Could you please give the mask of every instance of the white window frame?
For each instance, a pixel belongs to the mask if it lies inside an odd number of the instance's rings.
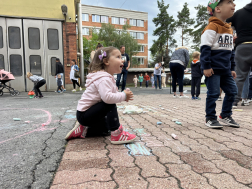
[[[133,26],[137,26],[137,20],[135,19],[130,19],[130,25]]]
[[[144,45],[139,45],[139,48],[138,52],[144,52]]]
[[[92,14],[92,22],[101,22],[101,16],[99,15]],[[98,19],[99,17],[99,21]]]
[[[89,28],[85,27],[82,27],[82,35],[88,35],[89,37]]]
[[[140,64],[138,65],[144,65],[144,58],[140,57],[137,57],[138,64],[139,62]]]
[[[112,17],[112,24],[119,24],[119,17]]]
[[[144,27],[144,20],[139,20],[140,22],[141,23],[138,25],[136,26],[140,27]]]
[[[99,34],[100,30],[100,28],[94,28],[93,31],[98,34]]]
[[[86,13],[82,13],[82,21],[87,21],[87,22],[89,21],[89,14]],[[83,18],[85,18],[83,19]],[[84,16],[84,17],[83,17]]]
[[[137,39],[143,40],[144,38],[144,33],[142,32],[137,32]]]
[[[125,25],[127,23],[127,19],[126,18],[121,18],[120,16],[119,21],[120,26],[121,25]],[[124,23],[121,23],[122,20],[120,19],[124,19],[123,20]]]
[[[100,16],[100,19],[101,23],[108,23],[109,22],[108,19],[109,21],[108,17],[109,16],[102,16],[104,15]],[[106,20],[103,20],[104,19]]]

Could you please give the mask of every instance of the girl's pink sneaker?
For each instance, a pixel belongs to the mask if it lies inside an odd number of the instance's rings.
[[[114,144],[123,144],[132,142],[136,139],[136,135],[128,133],[129,132],[123,131],[123,129],[122,125],[117,129],[119,130],[114,130],[116,131],[111,132],[111,143]]]
[[[85,138],[87,131],[88,127],[80,125],[78,123],[74,125],[76,126],[66,135],[65,139],[68,140],[72,138]]]

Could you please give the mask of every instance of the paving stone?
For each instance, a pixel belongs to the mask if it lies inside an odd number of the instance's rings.
[[[190,148],[186,146],[181,144],[180,141],[176,140],[172,141],[166,141],[165,140],[164,145],[171,148],[172,152],[191,152]]]
[[[140,169],[136,167],[131,168],[123,167],[117,167],[116,169],[115,167],[115,172],[113,176],[113,177],[118,184],[119,186],[119,188],[130,188],[145,189],[147,188],[148,182],[146,182],[143,178],[139,176],[140,172]]]
[[[163,164],[170,163],[174,163],[178,164],[183,163],[180,159],[180,157],[172,152],[171,153],[171,149],[167,147],[153,147],[152,149],[152,153],[157,156],[159,157],[159,162],[161,162]]]
[[[234,180],[234,178],[232,176],[225,173],[220,174],[204,173],[203,176],[207,177],[210,184],[216,187],[216,188],[227,189],[247,189],[250,187],[247,187],[241,184]]]
[[[244,168],[237,164],[237,162],[230,160],[221,161],[217,160],[213,160],[213,164],[214,162],[218,168],[221,169],[229,174],[234,176],[237,181],[246,184],[251,184],[252,182],[252,171],[248,170],[249,169]]]
[[[229,151],[221,151],[220,153],[224,156],[230,159],[235,161],[239,164],[246,168],[252,169],[252,157],[250,157],[246,156],[235,150],[231,150]]]
[[[91,143],[75,144],[70,144],[72,143],[68,144],[66,150],[64,151],[69,152],[73,151],[76,152],[80,151],[93,150],[103,150],[105,149],[105,145],[107,144],[103,143]],[[85,140],[84,138],[83,141]]]
[[[203,135],[195,132],[196,131],[190,130],[185,130],[180,132],[182,132],[182,133],[189,136],[191,138],[195,138],[193,139],[200,138],[207,138]]]
[[[227,159],[225,158],[219,153],[209,149],[208,147],[203,145],[199,146],[198,145],[196,146],[192,145],[191,147],[190,145],[191,150],[196,152],[202,155],[203,158],[207,160],[222,160]]]
[[[142,169],[141,174],[142,176],[146,178],[149,177],[168,177],[169,175],[166,171],[166,167],[165,167],[157,161],[157,157],[153,156],[137,156],[135,162],[135,164],[139,166]]]
[[[53,189],[85,189],[83,188],[88,189],[97,189],[114,188],[116,187],[116,183],[113,181],[104,182],[90,181],[92,182],[81,183],[83,184],[72,185],[64,184],[54,185],[50,188]]]
[[[201,154],[195,153],[178,153],[178,155],[180,155],[182,161],[185,161],[187,164],[192,165],[193,170],[199,173],[210,173],[210,172],[214,173],[218,173],[222,172],[221,170],[217,169],[215,165],[213,163],[203,159],[201,156]]]
[[[243,154],[247,156],[252,156],[252,152],[251,147],[246,146],[243,144],[239,142],[225,142],[225,143],[230,149],[234,149],[239,151]]]
[[[158,178],[154,177],[156,178],[147,178],[148,182],[150,183],[148,188],[151,189],[162,189],[166,188],[175,189],[179,189],[178,183],[177,183],[176,179],[172,178],[173,177],[163,178]]]
[[[109,151],[105,150],[89,150],[87,151],[75,152],[69,151],[71,152],[65,152],[62,158],[62,160],[78,160],[87,159],[85,160],[89,159],[98,158],[103,158],[107,157],[106,154]]]
[[[109,155],[108,155],[112,160],[113,161],[109,164],[113,167],[121,167],[119,166],[128,167],[133,167],[135,166],[134,162],[133,164],[134,158],[129,155],[128,152],[130,150],[126,149],[110,149],[109,151]]]
[[[191,170],[191,168],[189,165],[183,164],[176,165],[174,164],[166,164],[166,165],[169,169],[169,173],[173,176],[180,180],[180,184],[182,188],[192,189],[193,188],[211,189],[215,188],[208,184],[206,178],[205,178]]]
[[[209,147],[211,149],[215,151],[226,150],[230,150],[224,145],[216,142],[212,139],[208,139],[210,138],[206,139],[197,139],[198,142],[204,145]]]
[[[65,170],[57,172],[54,179],[53,184],[53,185],[58,184],[64,183],[65,184],[76,184],[83,183],[89,181],[110,181],[112,180],[110,176],[111,172],[112,174],[112,169],[103,169],[91,168],[89,169],[74,171]]]

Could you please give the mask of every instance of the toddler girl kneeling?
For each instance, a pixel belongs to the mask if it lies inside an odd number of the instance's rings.
[[[122,92],[118,92],[113,75],[116,73],[121,73],[123,66],[123,62],[120,51],[116,48],[112,47],[106,47],[100,49],[95,53],[93,61],[90,65],[90,74],[88,74],[86,82],[86,89],[78,103],[77,109],[77,113],[76,117],[80,125],[76,125],[67,135],[65,139],[68,140],[72,138],[83,138],[91,132],[95,132],[100,133],[110,130],[111,132],[111,144],[120,144],[129,143],[135,140],[136,136],[125,131],[124,131],[122,126],[119,122],[119,120],[116,103],[124,101],[133,100],[133,94],[130,90],[126,90]]]

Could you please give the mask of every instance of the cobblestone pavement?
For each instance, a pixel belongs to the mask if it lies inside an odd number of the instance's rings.
[[[112,145],[108,137],[102,137],[70,140],[67,145],[66,149],[59,167],[54,179],[51,189],[62,188],[123,188],[150,189],[167,188],[171,189],[180,188],[200,188],[204,189],[219,188],[235,189],[252,188],[252,106],[244,107],[239,107],[241,110],[233,112],[233,118],[242,126],[239,128],[225,127],[222,129],[209,129],[204,125],[205,105],[205,101],[206,95],[204,94],[201,101],[193,101],[189,99],[183,99],[175,98],[171,95],[143,95],[135,96],[135,100],[128,103],[124,102],[117,106],[136,105],[143,108],[148,112],[137,115],[124,115],[121,108],[119,110],[121,124],[130,132],[137,134],[137,138],[136,142],[126,145]],[[222,102],[217,101],[217,113],[220,113]],[[183,125],[178,125],[171,120],[177,118]],[[177,134],[178,140],[174,140],[171,136],[172,133]],[[162,122],[162,125],[157,125],[158,120]]]

